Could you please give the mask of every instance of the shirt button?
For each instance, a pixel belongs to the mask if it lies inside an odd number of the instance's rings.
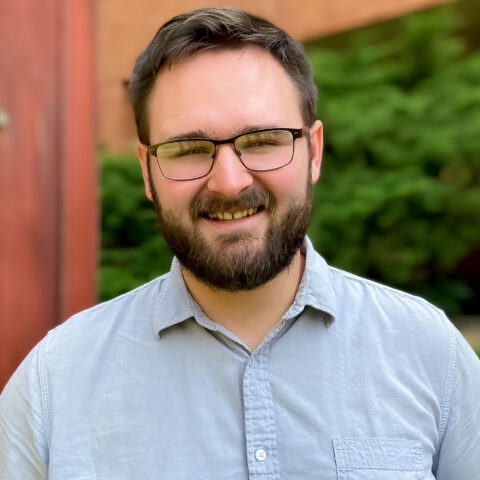
[[[261,449],[256,450],[255,455],[256,460],[260,462],[264,462],[266,458],[267,455],[264,449],[263,448],[259,448]]]
[[[251,358],[250,363],[249,361],[250,368],[255,369],[256,367],[256,362],[255,358]]]

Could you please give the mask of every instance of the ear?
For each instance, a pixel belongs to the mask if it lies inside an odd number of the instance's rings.
[[[146,146],[138,141],[137,150],[137,155],[140,162],[145,189],[145,193],[147,197],[150,201],[153,201],[153,198],[151,190],[148,163],[148,151]]]
[[[311,174],[312,184],[315,184],[318,180],[320,176],[320,172],[322,159],[323,149],[323,126],[320,120],[316,120],[312,126],[309,131],[310,136],[311,150]]]

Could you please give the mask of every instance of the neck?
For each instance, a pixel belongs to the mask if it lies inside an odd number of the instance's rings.
[[[293,302],[303,274],[305,263],[305,257],[298,250],[289,267],[265,284],[253,290],[231,292],[215,289],[198,280],[190,271],[183,269],[183,275],[187,286],[190,292],[207,316],[213,321],[225,327],[234,334],[252,351],[256,349],[265,336],[282,317]]]

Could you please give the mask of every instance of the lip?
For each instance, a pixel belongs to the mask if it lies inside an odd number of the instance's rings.
[[[218,231],[222,232],[234,230],[240,228],[249,228],[255,225],[265,217],[266,213],[265,209],[263,209],[252,215],[235,220],[214,220],[207,218],[203,217],[199,217],[198,221],[200,225],[205,225]]]

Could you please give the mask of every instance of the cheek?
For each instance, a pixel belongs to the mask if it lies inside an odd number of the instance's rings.
[[[280,169],[260,174],[259,179],[264,185],[274,193],[279,199],[283,196],[291,194],[296,194],[304,191],[307,179],[307,175],[310,175],[310,171],[307,169],[307,165],[300,165],[300,161],[295,166],[293,162],[287,166]]]
[[[181,217],[188,214],[189,206],[201,187],[197,185],[198,181],[191,181],[185,182],[168,180],[163,177],[160,180],[157,176],[154,180],[157,197],[163,208],[170,211],[174,212],[176,216]]]

